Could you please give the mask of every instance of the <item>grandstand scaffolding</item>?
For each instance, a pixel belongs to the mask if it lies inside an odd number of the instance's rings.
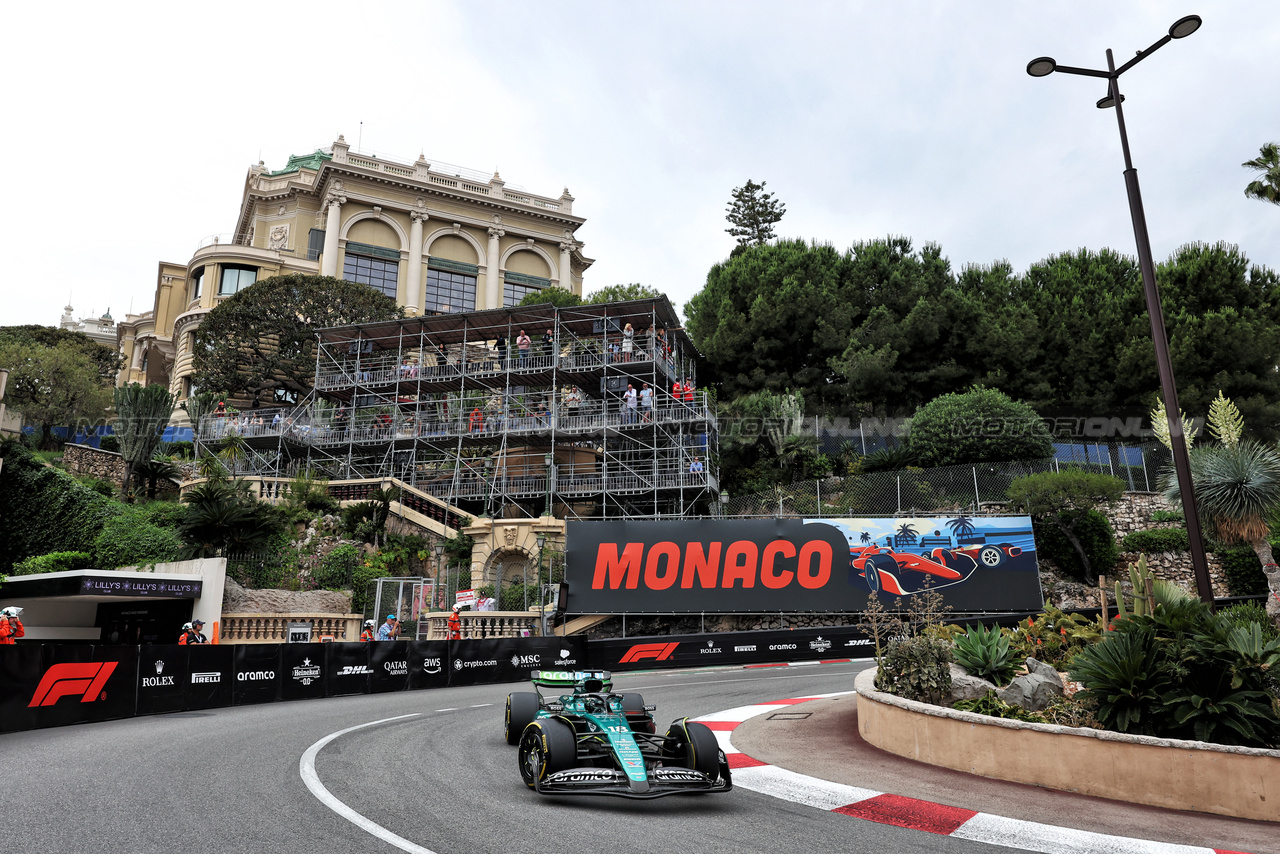
[[[201,451],[226,446],[233,435],[241,453],[227,463],[234,472],[259,478],[266,498],[277,494],[287,480],[304,471],[328,480],[335,498],[358,498],[390,479],[402,487],[402,501],[454,530],[461,515],[532,519],[547,514],[566,519],[681,518],[711,515],[719,502],[718,443],[714,407],[696,381],[697,353],[667,298],[657,298],[560,308],[549,304],[415,317],[319,330],[313,392],[294,407],[205,415],[196,434]],[[627,387],[635,388],[637,407],[627,407]],[[653,391],[646,408],[641,392],[646,384]]]

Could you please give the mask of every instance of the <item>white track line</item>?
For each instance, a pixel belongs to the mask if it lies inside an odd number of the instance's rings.
[[[349,727],[330,734],[311,745],[300,758],[299,771],[304,784],[319,801],[336,813],[370,834],[409,854],[436,854],[431,850],[404,839],[360,814],[332,795],[320,781],[315,769],[315,759],[321,749],[334,740],[348,733],[365,728],[419,716],[418,712]]]

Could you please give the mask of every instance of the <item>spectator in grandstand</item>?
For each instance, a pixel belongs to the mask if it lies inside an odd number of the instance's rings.
[[[696,455],[692,460],[689,467],[689,473],[694,474],[698,474],[703,473],[704,469],[703,464]]]
[[[641,414],[641,418],[642,422],[650,422],[652,417],[653,397],[653,391],[648,383],[644,383],[639,393]]]
[[[518,351],[519,361],[522,366],[526,364],[530,353],[531,343],[531,339],[526,333],[524,329],[520,329],[516,342]]]
[[[16,640],[25,636],[25,629],[19,617],[24,608],[14,606],[3,609],[0,613],[0,645],[14,645]]]
[[[624,361],[631,361],[634,347],[634,330],[631,323],[627,323],[623,329],[622,338],[622,357]]]
[[[624,401],[625,409],[624,422],[627,424],[635,423],[638,407],[638,395],[633,385],[629,383],[624,394]]]
[[[553,355],[554,345],[554,337],[553,330],[548,328],[541,337],[542,347],[542,354],[549,359]]]
[[[499,363],[499,368],[505,369],[506,365],[507,349],[508,344],[506,336],[500,333],[495,342],[495,348],[497,352]]]

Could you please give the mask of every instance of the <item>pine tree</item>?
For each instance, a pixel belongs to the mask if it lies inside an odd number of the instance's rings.
[[[726,210],[726,219],[732,226],[725,231],[737,238],[739,247],[763,244],[774,237],[773,224],[781,220],[785,213],[785,205],[774,198],[774,194],[762,192],[767,182],[756,184],[750,178],[745,185],[733,190],[731,203]]]

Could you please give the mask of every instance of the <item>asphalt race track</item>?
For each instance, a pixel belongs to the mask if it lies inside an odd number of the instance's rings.
[[[858,820],[740,789],[724,795],[673,797],[643,802],[598,798],[545,798],[528,791],[518,776],[515,751],[502,737],[503,702],[516,683],[291,702],[164,715],[0,735],[6,792],[0,805],[0,840],[5,851],[137,854],[188,849],[204,852],[434,852],[440,854],[574,850],[620,852],[776,852],[781,851],[968,852],[995,854],[1008,849]],[[631,674],[617,677],[618,689],[643,692],[662,728],[672,719],[782,698],[851,690],[853,675],[868,664],[831,664],[811,667]],[[341,734],[315,752],[315,772],[322,787],[362,817],[411,843],[399,846],[378,838],[325,805],[303,782],[300,760],[315,743],[344,729],[403,715],[410,717]]]

